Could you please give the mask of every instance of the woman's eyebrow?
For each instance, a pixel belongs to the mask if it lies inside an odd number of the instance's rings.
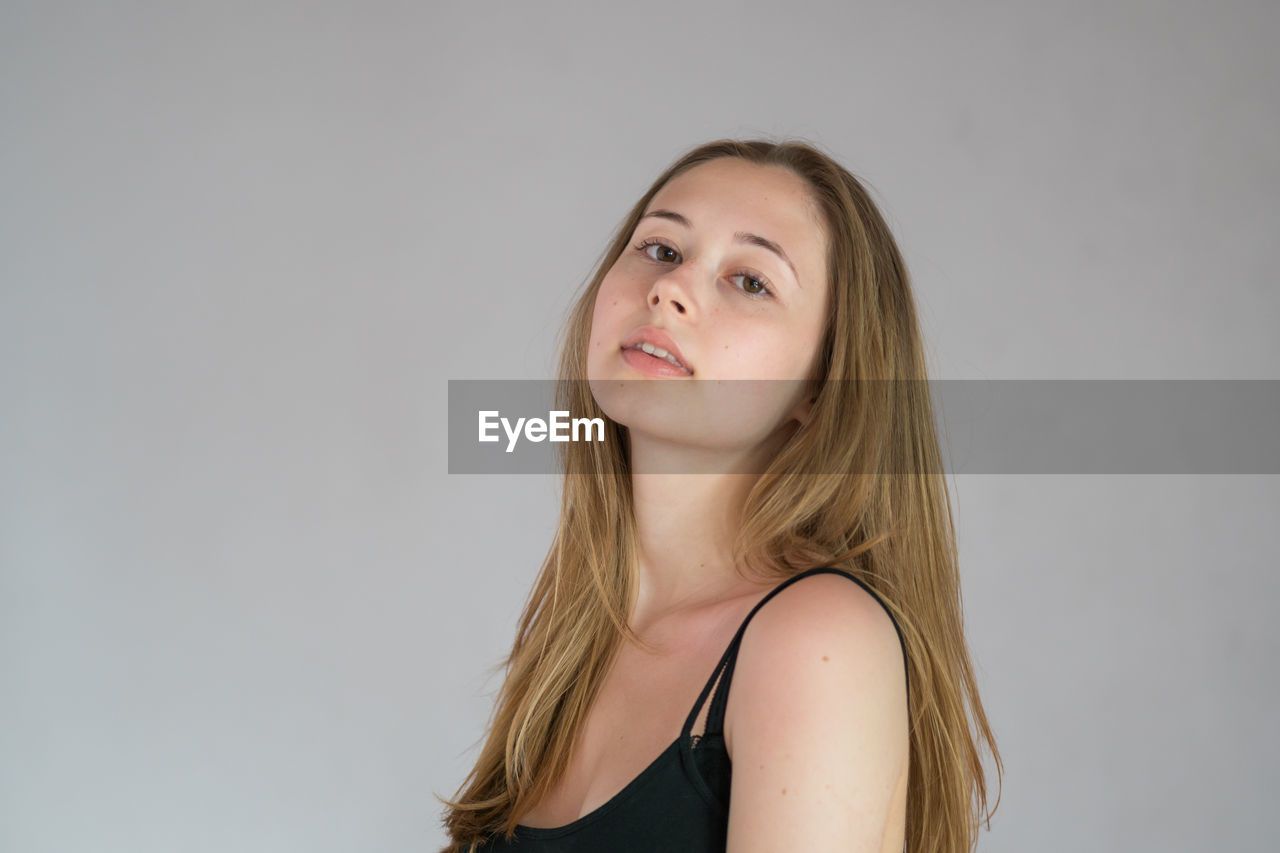
[[[764,237],[748,232],[739,231],[734,234],[735,242],[756,245],[773,252],[788,265],[799,287],[800,278],[793,264],[783,249],[776,243]],[[677,212],[664,209],[656,209],[643,214],[641,219],[651,217],[664,218],[678,223],[687,228],[692,228],[692,223],[685,217]]]

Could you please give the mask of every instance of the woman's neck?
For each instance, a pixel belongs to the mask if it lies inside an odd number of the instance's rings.
[[[638,630],[676,612],[692,609],[761,588],[768,581],[741,576],[731,554],[742,510],[759,473],[653,473],[680,469],[669,455],[659,465],[657,457],[664,451],[642,442],[632,442],[632,491],[637,537],[638,584],[631,614],[631,626]]]

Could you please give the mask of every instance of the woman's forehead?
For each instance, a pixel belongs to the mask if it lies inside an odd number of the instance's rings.
[[[744,215],[767,217],[777,213],[781,219],[791,218],[798,214],[811,219],[815,213],[812,194],[805,180],[784,167],[751,163],[737,158],[720,158],[694,167],[674,177],[663,186],[653,198],[650,207],[667,207],[678,201],[690,204],[741,210]]]
[[[670,180],[653,197],[645,213],[660,210],[677,213],[696,231],[729,233],[744,231],[759,234],[784,247],[798,266],[821,269],[825,251],[824,227],[807,183],[799,176],[784,167],[758,165],[735,158],[721,158],[694,167]]]

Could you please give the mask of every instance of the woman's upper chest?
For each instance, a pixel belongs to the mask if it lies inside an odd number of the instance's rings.
[[[656,642],[660,651],[656,653],[623,642],[590,708],[563,777],[555,783],[546,797],[520,820],[523,825],[538,827],[557,827],[568,824],[604,805],[639,775],[679,737],[688,716],[736,631],[740,616],[732,606],[723,611],[664,626],[664,630],[644,639]],[[703,702],[690,732],[696,734],[704,732],[710,698]]]

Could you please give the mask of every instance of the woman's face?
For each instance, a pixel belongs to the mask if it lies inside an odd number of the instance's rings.
[[[757,165],[735,158],[721,158],[695,167],[671,180],[655,195],[624,251],[602,280],[594,306],[586,371],[595,397],[608,416],[636,431],[706,447],[751,449],[791,419],[801,420],[811,389],[802,380],[814,377],[828,306],[825,231],[805,181],[782,167]],[[676,355],[684,369],[628,346],[643,337]]]

